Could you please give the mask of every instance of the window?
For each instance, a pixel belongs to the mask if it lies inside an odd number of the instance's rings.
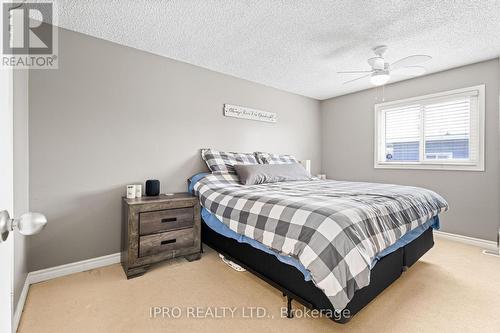
[[[443,169],[450,170],[469,170],[484,171],[484,85],[472,87],[375,105],[375,168]]]

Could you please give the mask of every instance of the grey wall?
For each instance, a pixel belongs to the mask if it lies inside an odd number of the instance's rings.
[[[14,112],[13,119],[14,169],[14,209],[13,216],[18,217],[29,211],[29,189],[28,185],[29,169],[28,124],[28,79],[29,75],[27,70],[13,70],[13,110]],[[14,309],[16,309],[28,273],[27,242],[26,237],[15,231],[12,235],[14,239]]]
[[[426,76],[389,85],[385,89],[385,100],[389,101],[481,84],[486,84],[486,139],[485,172],[457,171],[374,169],[374,105],[382,95],[382,89],[371,89],[323,101],[321,102],[322,122],[323,170],[330,178],[403,184],[426,187],[441,193],[450,203],[450,211],[442,215],[442,231],[496,241],[496,231],[500,223],[499,146],[499,60],[495,59],[489,61],[458,68]]]
[[[278,90],[69,31],[60,29],[59,40],[59,70],[30,70],[30,124],[29,133],[30,155],[30,209],[45,213],[50,221],[47,228],[29,241],[29,267],[31,271],[118,252],[120,247],[121,209],[121,198],[127,183],[140,183],[149,178],[160,179],[163,191],[184,191],[187,177],[206,169],[199,155],[199,149],[205,147],[236,151],[254,151],[259,150],[294,154],[301,159],[311,159],[313,172],[319,172],[321,160],[320,114],[318,101]],[[274,124],[222,117],[223,103],[236,104],[278,113],[278,122]]]

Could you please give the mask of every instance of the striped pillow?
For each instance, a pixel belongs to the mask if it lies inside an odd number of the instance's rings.
[[[274,154],[262,152],[256,152],[255,155],[257,159],[260,164],[288,164],[299,163],[299,162],[294,156],[290,155],[284,155]]]
[[[237,174],[234,168],[234,165],[239,164],[249,165],[250,164],[258,164],[258,161],[253,153],[220,152],[216,150],[210,149],[202,149],[202,157],[205,162],[212,173],[220,174],[225,173]]]

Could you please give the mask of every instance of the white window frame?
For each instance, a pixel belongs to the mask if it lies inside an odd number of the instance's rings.
[[[479,171],[484,171],[485,145],[485,84],[475,86],[447,91],[415,97],[383,103],[375,104],[374,111],[375,109],[374,164],[374,168],[379,169],[416,169],[439,170],[456,170]],[[415,162],[396,161],[398,162],[385,161],[385,119],[384,112],[389,107],[394,107],[417,102],[424,104],[433,103],[443,98],[448,98],[454,95],[469,95],[472,93],[477,93],[477,108],[476,119],[471,119],[471,123],[477,120],[478,128],[476,140],[478,155],[477,161],[465,161],[423,160]],[[423,140],[423,116],[420,130],[421,130],[420,140]],[[420,150],[423,151],[423,141],[420,144]]]

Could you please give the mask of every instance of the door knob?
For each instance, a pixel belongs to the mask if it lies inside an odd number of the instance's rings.
[[[17,219],[11,219],[8,211],[4,210],[5,211],[0,211],[0,236],[1,234],[0,242],[6,240],[10,232],[17,228],[22,235],[31,235],[39,233],[43,229],[47,223],[47,219],[43,214],[37,213],[31,213],[31,212],[21,215],[21,217]]]

